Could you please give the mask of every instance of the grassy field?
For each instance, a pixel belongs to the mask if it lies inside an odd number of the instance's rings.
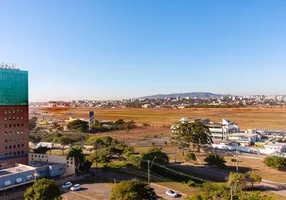
[[[174,122],[179,120],[183,117],[189,117],[190,119],[201,118],[209,118],[213,121],[221,121],[222,118],[227,118],[239,124],[242,129],[252,128],[267,129],[274,129],[285,130],[286,109],[280,108],[234,108],[230,109],[226,108],[213,108],[199,109],[195,108],[174,110],[176,109],[146,109],[140,108],[136,109],[120,108],[71,108],[68,110],[59,110],[55,111],[40,109],[35,111],[48,112],[43,114],[45,119],[68,119],[70,116],[76,118],[88,118],[89,112],[91,110],[95,111],[95,118],[98,120],[116,120],[121,118],[125,120],[133,120],[139,123],[147,123],[160,126],[165,125],[170,125]],[[33,107],[31,111],[35,110]]]

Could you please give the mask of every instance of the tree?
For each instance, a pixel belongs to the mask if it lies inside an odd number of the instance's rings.
[[[264,164],[269,167],[274,168],[279,170],[286,169],[286,158],[275,156],[269,156],[264,159]]]
[[[262,177],[257,174],[252,172],[248,172],[246,175],[246,177],[247,181],[251,182],[253,188],[254,183],[260,183],[262,181]]]
[[[222,155],[218,155],[209,153],[205,159],[203,160],[206,162],[210,165],[211,165],[223,168],[224,166],[225,168],[225,165],[226,161],[225,161],[223,156]]]
[[[261,196],[259,192],[253,193],[247,194],[249,193],[240,192],[237,196],[239,200],[275,200],[274,198],[266,195]]]
[[[188,143],[189,149],[191,145],[196,146],[198,151],[200,151],[200,147],[203,145],[207,144],[211,144],[213,142],[208,127],[199,121],[195,121],[197,122],[190,122],[192,123],[186,122],[180,122],[176,123],[173,127],[173,137],[172,139],[177,141],[178,143],[179,141],[180,146],[186,146],[184,145]]]
[[[186,158],[185,156],[186,161],[191,162],[192,161],[196,161],[197,159],[196,155],[193,153],[189,152],[186,156]]]
[[[53,180],[49,180],[44,178],[42,179],[36,180],[32,186],[27,189],[24,195],[24,199],[27,200],[61,200],[60,192],[59,188],[55,183]]]
[[[152,161],[154,158],[154,163],[156,163],[160,165],[167,166],[169,163],[169,158],[167,154],[161,151],[163,150],[159,148],[153,148],[149,150],[148,153],[144,154],[143,154],[141,162],[141,164],[140,164],[142,168],[147,168],[147,162],[148,160]]]
[[[245,175],[241,173],[237,173],[231,172],[229,176],[229,179],[228,184],[231,189],[234,193],[235,194],[240,191],[245,189],[246,187],[246,179]]]
[[[68,159],[72,157],[74,158],[75,162],[76,172],[78,173],[80,170],[80,166],[83,165],[83,164],[85,160],[83,153],[83,151],[78,147],[72,147],[68,153],[67,157]]]
[[[71,139],[70,138],[66,136],[61,136],[63,137],[59,137],[57,141],[62,147],[62,153],[64,156],[64,146],[67,145],[71,144]]]
[[[41,136],[37,134],[32,134],[34,135],[30,134],[29,135],[29,141],[33,143],[34,145],[38,143],[42,140],[42,137]]]
[[[125,181],[122,181],[114,187],[113,186],[112,191],[109,200],[151,200],[156,199],[156,194],[153,188],[150,188],[147,183],[138,181],[136,180],[129,180]]]
[[[38,148],[34,149],[33,150],[34,153],[45,154],[46,154],[46,152],[50,149],[46,147],[39,146]]]
[[[37,124],[37,122],[38,118],[36,117],[31,117],[33,118],[29,119],[29,130],[32,130],[30,131],[34,130]]]
[[[77,120],[72,121],[67,124],[67,128],[70,130],[78,132],[88,132],[89,128],[88,122],[81,120],[77,119]]]

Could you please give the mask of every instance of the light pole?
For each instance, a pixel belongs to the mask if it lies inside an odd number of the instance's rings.
[[[153,164],[155,159],[157,158],[155,157],[154,157],[151,163],[151,166],[150,164],[150,160],[148,160],[148,184],[150,188],[150,168],[151,168]]]
[[[236,149],[236,171],[238,174],[238,151]]]

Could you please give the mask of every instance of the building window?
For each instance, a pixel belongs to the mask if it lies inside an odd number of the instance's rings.
[[[15,110],[13,108],[12,112],[15,113]]]
[[[31,157],[33,157],[33,154],[31,154]]]
[[[7,110],[3,111],[6,113],[4,114],[7,114]]]
[[[21,124],[22,128],[24,125],[25,124]]]
[[[5,138],[5,142],[8,142],[7,138],[6,140]]]
[[[8,126],[9,125],[5,124],[5,128],[8,128]]]
[[[19,147],[17,148],[20,148],[20,144],[16,145]]]
[[[16,152],[14,152],[13,155],[16,155]]]
[[[20,151],[18,151],[18,155],[20,155]]]
[[[24,144],[21,144],[21,147],[24,147]]]
[[[24,154],[24,151],[22,151],[22,154]]]
[[[16,145],[13,145],[13,148],[16,148]]]
[[[8,146],[5,146],[5,149],[8,149]]]

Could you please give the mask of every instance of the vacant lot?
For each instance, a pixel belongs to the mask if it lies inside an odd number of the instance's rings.
[[[242,129],[250,128],[269,129],[276,129],[285,130],[286,109],[280,108],[236,108],[230,109],[226,108],[196,109],[195,108],[175,110],[176,109],[146,109],[140,108],[136,109],[120,108],[71,108],[68,110],[59,110],[55,111],[40,109],[36,110],[42,112],[48,112],[43,114],[45,119],[68,119],[70,116],[76,118],[88,118],[90,109],[91,110],[95,111],[95,118],[99,120],[116,120],[121,118],[125,120],[133,120],[139,123],[148,123],[154,125],[169,125],[176,121],[180,120],[183,117],[189,117],[190,119],[201,118],[209,118],[214,121],[221,121],[222,118],[227,118],[239,124]],[[33,107],[31,111],[35,110]]]

